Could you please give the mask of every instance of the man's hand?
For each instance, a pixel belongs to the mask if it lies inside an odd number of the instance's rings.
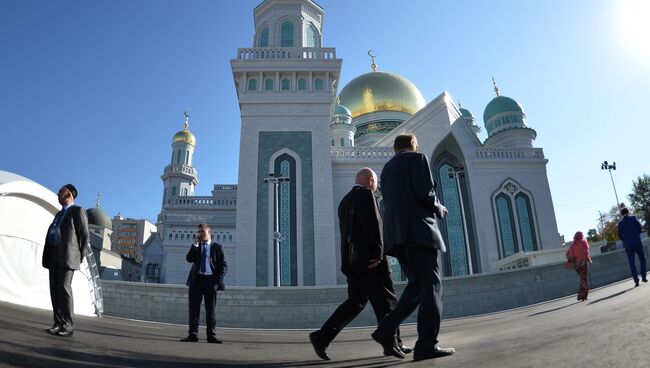
[[[444,218],[448,215],[448,211],[446,207],[444,206],[440,206],[442,207],[441,210],[442,218]]]
[[[378,266],[380,262],[380,260],[378,260],[372,259],[368,261],[368,264],[367,269],[372,269]]]

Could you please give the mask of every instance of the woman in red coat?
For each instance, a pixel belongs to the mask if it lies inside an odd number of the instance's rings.
[[[588,274],[588,264],[592,262],[589,251],[589,243],[585,240],[582,232],[578,231],[574,236],[574,240],[567,251],[566,256],[567,261],[573,263],[574,268],[580,277],[580,285],[578,295],[577,297],[578,301],[583,301],[587,299],[589,288],[587,276]]]

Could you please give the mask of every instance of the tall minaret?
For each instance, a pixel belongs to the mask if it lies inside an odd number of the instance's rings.
[[[274,284],[274,205],[275,201],[273,184],[267,184],[264,179],[271,173],[277,176],[289,176],[290,180],[278,185],[278,221],[280,233],[280,285],[327,285],[336,283],[336,263],[331,156],[330,119],[341,65],[334,48],[324,48],[322,28],[324,11],[316,2],[309,0],[266,0],[254,9],[255,34],[253,38],[253,48],[240,48],[231,63],[241,112],[241,134],[237,210],[236,285],[266,286]]]
[[[161,176],[164,186],[161,213],[157,221],[160,222],[166,206],[173,203],[174,198],[184,196],[193,196],[195,187],[198,183],[197,171],[192,165],[196,140],[194,135],[189,130],[189,112],[184,112],[185,117],[184,128],[175,134],[172,141],[172,154],[170,164],[165,167],[164,172]]]

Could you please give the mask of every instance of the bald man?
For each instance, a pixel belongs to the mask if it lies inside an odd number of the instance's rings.
[[[378,322],[393,309],[397,301],[387,261],[383,251],[382,222],[374,195],[377,188],[377,174],[369,168],[362,168],[356,175],[355,185],[341,201],[338,208],[339,223],[341,238],[341,270],[347,278],[348,288],[348,299],[341,304],[319,330],[311,333],[309,337],[317,355],[324,360],[331,360],[325,350],[338,333],[364,309],[368,301],[370,301]],[[384,354],[402,357],[413,349],[402,344],[398,337],[395,349],[384,350]]]

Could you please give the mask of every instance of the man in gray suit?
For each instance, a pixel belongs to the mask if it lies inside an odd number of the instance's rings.
[[[58,191],[58,201],[62,208],[56,215],[48,230],[46,238],[42,261],[43,267],[49,269],[50,292],[53,311],[54,325],[46,331],[55,336],[71,337],[73,333],[73,327],[74,305],[71,284],[74,271],[79,269],[82,260],[90,251],[88,244],[89,239],[88,222],[86,212],[80,207],[73,204],[78,193],[76,188],[71,184],[66,184]]]
[[[396,137],[394,144],[395,156],[384,165],[380,180],[384,202],[384,241],[385,253],[396,257],[408,279],[408,283],[395,308],[381,322],[372,337],[387,350],[395,349],[397,343],[395,337],[397,328],[419,305],[417,326],[418,338],[414,348],[414,361],[440,357],[453,354],[456,350],[439,346],[437,338],[440,326],[442,307],[442,289],[438,258],[438,251],[446,252],[446,248],[435,219],[447,216],[447,210],[437,199],[428,161],[426,156],[417,152],[417,140],[414,134],[403,134]]]

